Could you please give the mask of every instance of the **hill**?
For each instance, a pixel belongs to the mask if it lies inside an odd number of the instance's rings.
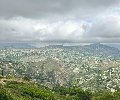
[[[13,48],[3,49],[0,50],[0,74],[5,76],[24,77],[24,76],[29,77],[31,81],[35,82],[39,82],[41,84],[50,88],[52,88],[56,85],[65,86],[78,86],[86,90],[88,89],[92,91],[101,90],[108,89],[106,90],[114,91],[118,90],[120,87],[120,79],[119,81],[120,73],[120,58],[119,53],[120,51],[118,49],[101,44],[90,44],[92,45],[78,46],[48,46],[40,48],[30,49],[17,49]]]
[[[92,44],[90,45],[84,46],[85,50],[86,51],[90,50],[88,51],[95,55],[107,57],[110,56],[116,58],[120,57],[120,50],[114,47],[109,46],[98,43],[94,43],[96,44]]]

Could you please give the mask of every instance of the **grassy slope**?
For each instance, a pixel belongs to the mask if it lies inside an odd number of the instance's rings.
[[[64,97],[63,97],[56,93],[54,93],[49,89],[38,84],[26,81],[16,81],[16,79],[2,79],[1,83],[3,83],[3,85],[0,85],[0,100],[64,100]]]
[[[73,87],[67,88],[58,86],[53,88],[53,90],[52,90],[37,83],[35,83],[21,79],[17,78],[18,79],[12,78],[9,79],[5,78],[1,78],[0,81],[0,100],[120,100],[120,90],[117,91],[113,93],[109,91],[101,91],[93,93],[89,91],[85,91],[77,87]]]

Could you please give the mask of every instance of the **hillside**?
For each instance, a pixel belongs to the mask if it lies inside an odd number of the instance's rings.
[[[95,92],[87,91],[87,90],[85,91],[78,87],[66,87],[56,86],[52,89],[50,89],[41,85],[37,83],[34,83],[24,79],[18,78],[11,78],[1,77],[0,80],[0,100],[109,100],[119,100],[120,96],[120,92],[119,90],[113,93],[109,91],[104,90],[104,91]],[[1,84],[1,81],[5,82],[3,83],[5,84]],[[20,80],[22,81],[19,81]]]
[[[3,78],[5,79],[0,79],[0,83],[2,80],[4,84],[0,85],[0,100],[59,100],[57,99],[62,100],[64,100],[64,98],[58,94],[57,93],[53,93],[51,90],[46,87],[39,85],[39,84],[28,81],[21,79],[17,78],[19,79],[7,79]],[[20,80],[22,81],[19,81]]]
[[[99,56],[108,57],[109,56],[110,57],[119,58],[120,56],[120,50],[114,47],[112,47],[98,43],[94,43],[96,44],[90,44],[92,45],[83,46],[85,47],[85,51],[89,50],[90,52],[94,54]]]
[[[90,44],[92,45],[78,46],[49,46],[40,48],[30,49],[17,49],[13,48],[3,49],[0,50],[0,74],[5,76],[24,77],[29,77],[31,81],[35,82],[39,82],[41,84],[50,88],[52,88],[56,85],[65,86],[78,86],[86,90],[88,89],[92,91],[104,90],[105,89],[112,91],[118,90],[120,87],[120,78],[119,80],[120,74],[120,58],[119,53],[120,51],[118,49],[101,44]]]

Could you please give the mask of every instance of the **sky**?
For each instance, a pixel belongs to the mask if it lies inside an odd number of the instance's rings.
[[[75,43],[91,43],[95,42],[108,43],[120,43],[120,0],[0,0],[0,41],[15,41],[13,42],[19,41],[24,42],[22,41],[29,42],[41,42],[39,41],[48,42],[60,42],[64,43],[68,42]]]

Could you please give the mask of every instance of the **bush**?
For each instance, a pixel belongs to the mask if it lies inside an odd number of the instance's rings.
[[[13,100],[11,96],[8,94],[6,90],[1,87],[0,90],[0,100]]]

